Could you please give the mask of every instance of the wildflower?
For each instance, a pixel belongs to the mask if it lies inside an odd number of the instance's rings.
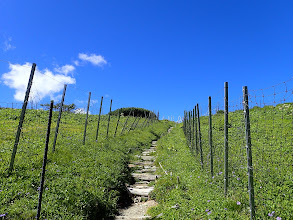
[[[4,217],[8,214],[6,213],[4,214],[0,214],[0,217]]]
[[[219,176],[220,175],[224,172],[219,172]]]
[[[207,200],[207,202],[210,202],[212,200]]]
[[[237,205],[241,205],[241,202],[237,201]]]
[[[206,209],[205,212],[209,212],[209,209]]]
[[[276,220],[281,220],[282,218],[281,217],[277,217]]]
[[[212,214],[211,213],[211,211],[206,214],[208,215]]]
[[[271,217],[273,216],[273,213],[268,213],[268,216]]]
[[[227,208],[224,208],[224,210],[227,210]]]
[[[211,177],[214,179],[214,176]]]
[[[239,176],[237,179],[238,180],[240,180]]]
[[[197,177],[200,178],[200,176]]]

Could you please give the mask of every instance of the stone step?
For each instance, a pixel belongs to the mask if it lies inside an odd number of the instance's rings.
[[[147,168],[143,169],[139,169],[134,172],[141,173],[151,173],[156,172],[156,168]]]
[[[155,156],[140,156],[141,159],[145,161],[154,161],[155,160]]]
[[[144,183],[138,184],[140,183],[135,183],[135,184],[130,186],[130,188],[141,188],[139,189],[145,188],[149,188],[149,186],[150,188],[149,183]]]
[[[148,187],[142,188],[134,187],[136,188],[132,187],[127,187],[130,193],[137,196],[148,196],[150,192],[154,190],[154,187]]]
[[[130,216],[132,217],[126,216],[117,216],[116,215],[115,220],[123,220],[121,219],[126,220],[144,220],[151,219],[151,216]]]
[[[153,162],[149,161],[132,161],[131,163],[135,165],[145,166],[146,165],[153,165]]]
[[[132,173],[131,175],[135,178],[139,179],[140,180],[154,181],[161,176],[147,173]]]

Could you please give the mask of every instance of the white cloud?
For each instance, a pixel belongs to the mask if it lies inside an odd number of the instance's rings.
[[[75,69],[75,67],[71,65],[64,65],[64,66],[53,69],[57,72],[60,73],[67,75],[69,74],[67,73],[72,73]]]
[[[73,61],[73,62],[75,66],[79,66],[80,64],[81,63],[77,60]]]
[[[6,53],[6,51],[15,49],[16,47],[11,44],[12,38],[11,37],[7,39],[4,41],[3,48],[3,49]]]
[[[79,53],[78,58],[84,61],[86,61],[92,63],[93,65],[102,66],[105,64],[107,64],[107,62],[104,58],[103,56],[94,54],[90,54],[90,55],[83,53]]]
[[[86,114],[86,110],[83,108],[77,108],[79,109],[75,109],[74,112],[76,114]],[[89,113],[90,115],[90,112]]]
[[[43,70],[40,70],[37,68],[34,75],[33,84],[31,89],[30,100],[35,101],[39,101],[48,96],[52,99],[56,99],[58,97],[58,93],[63,90],[64,84],[75,84],[76,81],[75,78],[61,74],[55,74],[51,71],[47,69]],[[23,65],[17,64],[9,64],[10,71],[2,75],[2,79],[4,84],[13,89],[15,89],[14,99],[18,101],[23,101],[25,94],[32,65],[29,63]]]

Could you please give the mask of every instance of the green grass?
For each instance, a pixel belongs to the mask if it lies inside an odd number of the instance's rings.
[[[158,180],[153,196],[160,204],[149,212],[154,216],[163,212],[163,219],[249,219],[249,197],[247,185],[247,163],[245,142],[244,116],[242,111],[229,112],[229,179],[228,196],[224,197],[223,179],[224,165],[224,125],[223,114],[213,114],[214,175],[212,179],[210,171],[210,150],[208,138],[208,116],[201,117],[204,170],[200,168],[200,158],[195,149],[190,149],[188,145],[182,129],[178,126],[168,135],[164,137],[158,142],[157,161],[161,163],[168,173]],[[254,179],[256,214],[256,219],[275,219],[279,216],[283,219],[293,219],[293,205],[292,201],[293,189],[293,159],[292,154],[293,130],[293,105],[289,103],[275,106],[267,106],[263,108],[255,107],[250,110]],[[178,209],[170,208],[176,204],[180,205]],[[268,216],[274,211],[273,217]],[[176,180],[179,176],[179,184]]]
[[[42,208],[41,219],[100,219],[115,215],[119,201],[125,190],[124,183],[130,183],[132,179],[127,164],[132,154],[137,153],[149,146],[152,140],[156,139],[166,132],[170,125],[168,121],[162,121],[151,124],[147,127],[128,132],[134,118],[130,117],[126,132],[120,135],[126,117],[121,117],[116,138],[113,138],[116,126],[117,117],[113,116],[111,120],[108,140],[106,134],[108,115],[102,115],[101,120],[98,142],[95,141],[98,115],[90,115],[87,133],[86,145],[82,145],[85,115],[77,115],[65,112],[62,116],[56,148],[56,152],[52,153],[52,145],[58,112],[54,112],[47,163]],[[20,110],[0,109],[0,130],[1,134],[0,145],[0,214],[8,213],[4,219],[35,219],[38,199],[38,188],[40,184],[40,178],[45,141],[48,111],[34,110],[28,110],[25,120],[12,174],[7,177],[7,168],[8,168],[19,118]],[[142,125],[144,119],[139,122],[138,127]]]

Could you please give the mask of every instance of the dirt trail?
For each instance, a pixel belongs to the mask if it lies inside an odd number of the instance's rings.
[[[117,220],[122,220],[120,219],[129,220],[133,220],[150,219],[151,217],[146,215],[147,210],[151,207],[158,205],[154,200],[150,200],[149,195],[154,188],[155,180],[161,176],[155,174],[157,168],[154,164],[155,156],[153,156],[156,150],[156,146],[157,141],[153,141],[151,147],[145,150],[141,155],[137,155],[138,159],[137,161],[134,161],[128,166],[136,168],[136,169],[132,174],[136,181],[133,185],[127,187],[129,193],[132,198],[134,203],[130,206],[126,208],[119,210],[119,215],[114,218]],[[168,134],[171,131],[172,127],[168,130]]]

